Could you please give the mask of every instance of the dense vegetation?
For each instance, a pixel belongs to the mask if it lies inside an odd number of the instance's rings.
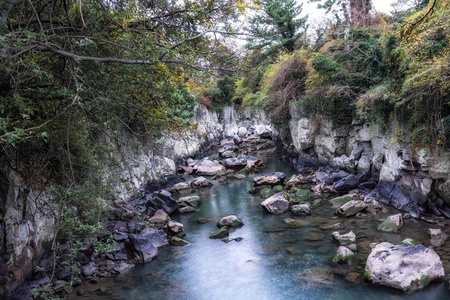
[[[334,22],[328,23],[326,27],[317,28],[312,40],[305,45],[301,25],[297,29],[297,40],[295,49],[282,48],[269,60],[262,60],[263,47],[254,49],[252,39],[248,44],[250,49],[248,61],[259,61],[257,68],[247,64],[249,70],[237,82],[234,100],[247,106],[258,106],[267,108],[275,122],[283,126],[289,118],[288,106],[292,101],[301,106],[304,113],[308,115],[326,115],[337,124],[349,124],[356,115],[370,122],[374,121],[382,128],[386,129],[388,120],[394,113],[398,120],[407,126],[412,138],[414,146],[432,145],[446,145],[449,137],[450,114],[448,82],[449,66],[449,1],[416,1],[414,6],[406,10],[394,11],[392,15],[381,16],[376,12],[370,10],[370,1],[319,1],[319,6],[334,14]],[[270,3],[276,1],[264,1]]]
[[[188,125],[195,103],[193,91],[199,90],[197,82],[213,73],[224,74],[235,64],[236,58],[225,38],[234,34],[231,25],[254,2],[243,0],[199,0],[193,1],[135,0],[38,0],[34,1],[6,0],[0,3],[0,166],[12,169],[22,177],[24,184],[30,188],[50,191],[59,207],[55,212],[59,231],[68,229],[71,235],[85,235],[99,230],[98,222],[106,199],[111,191],[102,173],[109,162],[108,153],[119,148],[121,135],[126,132],[155,142],[165,130],[177,131]],[[229,97],[218,92],[213,97]],[[234,81],[228,84],[232,89]]]

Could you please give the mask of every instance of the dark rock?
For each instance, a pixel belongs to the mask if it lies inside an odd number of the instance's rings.
[[[179,206],[178,202],[174,200],[174,199],[171,194],[171,193],[165,190],[159,190],[161,191],[154,192],[153,197],[154,195],[153,199],[151,199],[147,202],[147,206],[153,213],[160,209],[164,210],[167,214],[170,214],[178,210]]]
[[[83,254],[87,257],[91,256],[94,252],[95,250],[94,246],[90,243],[81,247],[78,252]]]
[[[157,255],[157,247],[167,244],[167,239],[165,233],[161,230],[157,230],[150,228],[146,232],[139,234],[130,234],[130,246],[131,250],[137,257],[142,259],[143,262],[147,262]]]
[[[85,295],[85,291],[83,289],[79,289],[81,290],[78,290],[76,294],[77,296],[81,296]]]
[[[84,276],[90,276],[94,275],[97,271],[97,268],[94,262],[92,262],[82,268],[82,272]]]
[[[85,254],[80,252],[79,251],[75,260],[75,261],[80,263],[81,265],[85,265],[89,263],[89,261]]]
[[[346,193],[353,189],[355,189],[359,184],[359,180],[358,176],[352,174],[336,182],[333,186],[335,190],[339,193]]]

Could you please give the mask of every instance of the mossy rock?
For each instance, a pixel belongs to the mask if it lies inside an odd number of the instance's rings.
[[[225,238],[229,236],[229,228],[226,226],[225,226],[221,228],[212,233],[209,237],[209,238],[214,239],[221,239]]]
[[[308,196],[309,196],[310,192],[308,189],[298,189],[295,194],[297,198],[298,197],[300,198],[304,198]]]
[[[277,185],[273,187],[272,190],[273,193],[277,193],[283,191],[284,189],[282,185]]]
[[[356,198],[350,195],[345,195],[343,196],[331,199],[329,202],[332,206],[332,208],[336,209],[340,207],[348,202],[353,200],[357,200]]]
[[[261,197],[266,198],[264,197],[269,197],[272,193],[272,189],[270,188],[265,188],[261,190],[260,193]]]
[[[209,222],[209,219],[205,217],[199,217],[197,220],[198,223],[200,224],[204,224]]]
[[[317,199],[312,202],[312,207],[315,207],[321,205],[322,201],[322,199]]]
[[[174,246],[185,246],[190,244],[189,242],[181,238],[175,236],[170,239],[169,243]]]

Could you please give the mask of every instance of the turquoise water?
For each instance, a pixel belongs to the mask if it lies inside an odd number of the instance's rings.
[[[328,204],[313,208],[312,216],[293,218],[298,220],[295,227],[289,227],[283,219],[292,218],[291,214],[271,215],[264,212],[260,205],[263,199],[258,196],[252,196],[247,191],[253,187],[251,181],[243,179],[215,185],[198,193],[203,200],[198,212],[173,217],[185,225],[186,239],[192,243],[184,247],[166,246],[160,249],[156,259],[119,277],[105,280],[95,285],[85,285],[86,295],[81,297],[73,295],[72,299],[106,299],[110,300],[153,299],[232,299],[359,299],[450,299],[450,293],[444,283],[433,284],[425,289],[410,295],[405,295],[395,290],[373,286],[365,283],[351,283],[344,280],[344,276],[332,276],[324,282],[315,276],[311,277],[302,275],[305,270],[320,270],[337,267],[329,262],[338,247],[332,240],[331,235],[334,229],[322,230],[321,226],[344,221],[345,229],[338,230],[343,233],[353,230],[358,238],[358,261],[354,265],[338,267],[343,271],[361,273],[365,260],[369,251],[368,246],[371,242],[387,241],[397,243],[424,224],[411,221],[404,235],[381,233],[376,231],[380,216],[361,219],[337,219]],[[216,223],[219,218],[233,213],[244,220],[245,225],[231,232],[230,237],[242,237],[243,241],[226,243],[208,238],[209,234],[217,229]],[[265,172],[282,171],[289,175],[293,174],[294,170],[289,163],[272,160],[268,160]],[[198,217],[207,217],[212,221],[201,225],[197,223]]]

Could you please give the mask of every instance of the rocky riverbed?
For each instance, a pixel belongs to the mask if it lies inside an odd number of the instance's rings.
[[[17,294],[17,299],[23,299],[30,296],[30,291],[50,287],[56,294],[82,298],[86,291],[102,294],[102,279],[127,273],[137,265],[150,262],[156,258],[161,248],[187,246],[192,242],[182,220],[198,213],[208,200],[201,196],[203,190],[237,181],[252,181],[247,194],[263,213],[276,215],[275,226],[262,229],[269,240],[272,235],[283,235],[288,231],[290,238],[281,245],[265,245],[263,251],[265,255],[280,252],[296,257],[311,248],[324,253],[334,252],[327,259],[326,267],[298,269],[298,280],[320,283],[334,282],[335,275],[355,284],[372,284],[389,286],[407,292],[423,288],[433,280],[450,281],[444,274],[450,274],[450,247],[446,246],[450,222],[442,214],[438,215],[414,210],[400,211],[390,205],[392,197],[387,202],[383,192],[384,187],[379,185],[369,170],[357,173],[325,165],[302,168],[293,174],[286,174],[276,169],[269,173],[260,173],[264,163],[259,157],[280,155],[281,149],[270,135],[263,134],[222,140],[212,145],[210,156],[201,158],[190,158],[179,161],[178,169],[179,177],[148,184],[127,201],[119,200],[110,202],[110,216],[104,223],[105,231],[96,237],[100,241],[112,241],[112,248],[103,251],[85,240],[78,253],[73,253],[68,245],[58,248],[58,255],[76,265],[75,269],[54,260],[55,253],[47,253],[33,271],[33,279]],[[233,211],[223,211],[220,218],[200,217],[197,222],[219,224],[208,234],[209,238],[220,239],[224,242],[245,242],[247,237],[234,235],[244,223],[244,229],[250,225]],[[399,262],[386,259],[397,255],[404,258]],[[320,249],[323,242],[326,250]],[[72,293],[71,286],[77,287]]]

